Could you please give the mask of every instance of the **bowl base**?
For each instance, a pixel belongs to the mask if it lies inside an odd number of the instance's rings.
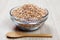
[[[41,28],[39,27],[42,27],[44,23],[43,23],[37,27],[31,29],[27,29],[19,26],[16,26],[15,30],[17,31],[28,32],[36,31],[37,30]]]
[[[40,27],[37,28],[33,30],[24,29],[17,26],[15,27],[17,27],[19,31],[28,32],[30,32],[38,30]]]

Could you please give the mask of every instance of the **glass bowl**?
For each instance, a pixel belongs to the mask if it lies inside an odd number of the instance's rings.
[[[13,10],[18,7],[14,7],[16,8],[12,8],[10,11],[10,15],[11,19],[14,23],[20,30],[27,31],[33,31],[38,29],[44,24],[48,17],[48,10],[47,9],[43,9],[46,10],[46,15],[41,18],[41,19],[37,21],[35,20],[31,22],[29,21],[23,21],[22,19],[14,17],[11,12],[13,11],[11,10]],[[22,20],[22,21],[21,22],[21,20]]]

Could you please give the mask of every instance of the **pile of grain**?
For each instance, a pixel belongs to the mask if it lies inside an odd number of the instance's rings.
[[[44,9],[40,8],[35,5],[31,4],[25,4],[21,7],[19,7],[12,11],[12,15],[16,17],[22,19],[20,18],[27,20],[27,21],[30,20],[28,21],[38,20],[42,18],[42,16],[45,16],[46,12]]]

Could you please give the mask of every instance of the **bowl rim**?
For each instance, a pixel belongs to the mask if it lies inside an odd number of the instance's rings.
[[[12,10],[14,10],[15,8],[18,8],[18,7],[15,7],[11,9],[9,14],[10,14],[10,16],[12,16],[13,18],[15,18],[15,19],[21,19],[14,16],[13,16],[11,12],[12,12]],[[46,16],[48,16],[49,13],[48,10],[46,8],[41,8],[45,10],[48,12],[46,14],[45,16],[42,16],[41,18],[45,18]],[[29,23],[26,23],[26,24],[29,24]],[[39,19],[38,22],[39,22]],[[20,7],[20,6],[19,6]],[[43,22],[43,21],[42,21]]]

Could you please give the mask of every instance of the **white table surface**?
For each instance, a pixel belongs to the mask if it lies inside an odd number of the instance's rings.
[[[39,5],[48,9],[49,11],[49,15],[48,19],[43,26],[43,28],[42,26],[39,30],[32,32],[28,32],[31,33],[49,33],[53,34],[53,37],[51,38],[31,38],[33,37],[29,38],[24,38],[14,39],[10,39],[6,38],[6,35],[4,35],[8,32],[13,31],[14,26],[15,26],[11,20],[9,16],[9,13],[10,9],[16,6],[20,5],[25,2],[25,4],[28,0],[23,1],[25,0],[20,1],[22,0],[0,0],[0,40],[60,40],[60,0],[34,0],[30,0],[31,2],[34,1],[35,4],[37,4],[36,2],[38,2],[38,5]]]

